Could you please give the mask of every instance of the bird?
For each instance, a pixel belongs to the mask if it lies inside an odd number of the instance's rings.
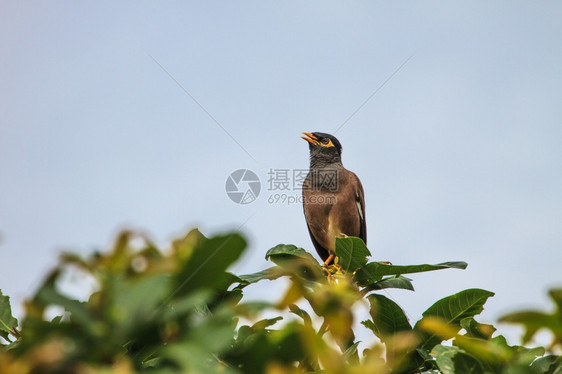
[[[355,236],[360,238],[366,243],[367,239],[364,190],[361,182],[356,174],[344,168],[341,160],[342,150],[341,143],[332,135],[319,132],[304,132],[301,138],[309,142],[310,160],[310,167],[302,185],[302,195],[304,215],[312,242],[319,256],[324,262],[324,266],[330,265],[334,261],[335,237]]]

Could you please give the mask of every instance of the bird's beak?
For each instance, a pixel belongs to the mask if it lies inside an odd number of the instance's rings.
[[[314,145],[318,145],[319,143],[316,136],[311,133],[305,132],[301,133],[306,136],[302,136],[301,138]]]

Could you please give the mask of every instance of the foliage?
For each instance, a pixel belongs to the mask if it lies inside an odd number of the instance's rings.
[[[111,250],[85,258],[66,252],[37,291],[25,304],[25,315],[20,325],[12,315],[8,297],[0,294],[0,335],[4,342],[0,349],[0,373],[149,373],[162,374],[185,373],[266,373],[275,374],[308,373],[406,373],[430,372],[451,373],[562,373],[562,359],[553,353],[560,348],[562,333],[562,289],[550,292],[558,308],[550,314],[535,311],[510,314],[503,321],[523,324],[526,328],[525,343],[541,328],[549,328],[555,337],[549,349],[508,345],[504,337],[495,333],[495,327],[477,322],[474,317],[481,313],[485,302],[494,293],[479,289],[468,289],[437,301],[423,313],[422,319],[412,325],[398,304],[377,291],[387,288],[413,289],[412,280],[403,275],[450,268],[465,269],[463,262],[401,266],[368,261],[370,252],[359,238],[349,237],[336,239],[336,263],[324,268],[304,249],[282,244],[269,250],[265,257],[275,265],[256,273],[238,276],[227,271],[238,260],[246,247],[246,240],[237,233],[207,238],[195,229],[184,237],[174,241],[168,251],[161,251],[147,238],[129,231],[121,232]],[[277,301],[249,302],[243,296],[246,287],[281,278],[288,280],[287,289]],[[83,302],[64,293],[65,274],[72,270],[82,272],[81,282],[94,281],[95,291]],[[366,300],[370,306],[370,318],[360,323],[377,338],[371,342],[360,342],[355,339],[354,322],[356,305]],[[51,320],[46,317],[59,309],[61,314]]]
[[[552,313],[547,313],[540,311],[530,310],[532,311],[522,311],[513,313],[503,316],[499,322],[503,322],[521,324],[525,329],[525,333],[523,337],[523,342],[526,343],[530,342],[539,329],[546,329],[551,332],[553,339],[551,344],[548,350],[553,351],[557,348],[562,348],[562,289],[551,289],[549,295],[557,307],[555,309]]]

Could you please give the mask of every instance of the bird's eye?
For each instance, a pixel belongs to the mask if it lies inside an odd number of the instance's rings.
[[[327,145],[328,143],[329,145],[330,139],[328,138],[323,138],[321,141],[322,143]]]

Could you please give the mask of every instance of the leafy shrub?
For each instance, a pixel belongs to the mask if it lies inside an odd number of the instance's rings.
[[[237,276],[226,270],[239,259],[247,245],[245,239],[236,233],[207,238],[194,229],[184,237],[174,241],[168,251],[162,251],[142,235],[127,231],[121,233],[108,253],[96,253],[86,259],[66,252],[37,291],[25,304],[25,314],[20,327],[12,315],[8,297],[0,294],[0,335],[5,342],[0,348],[0,373],[228,373],[405,373],[428,372],[455,373],[562,373],[562,359],[554,354],[562,342],[562,290],[550,291],[557,308],[552,314],[533,311],[509,314],[502,321],[523,324],[526,328],[525,343],[541,328],[550,328],[555,338],[548,349],[509,346],[503,336],[495,334],[494,326],[477,323],[475,319],[492,293],[482,289],[468,289],[437,301],[424,312],[421,320],[412,325],[401,308],[378,291],[387,288],[414,289],[406,274],[451,268],[464,269],[467,265],[462,262],[401,266],[368,261],[369,251],[360,239],[352,237],[336,239],[337,264],[323,268],[306,250],[290,245],[279,245],[267,251],[266,258],[275,265],[255,274]],[[277,302],[248,302],[243,299],[244,289],[264,280],[275,280],[281,278],[289,279],[286,291]],[[61,284],[68,269],[78,269],[95,283],[95,290],[86,301],[79,301],[61,292]],[[370,319],[360,322],[377,337],[369,344],[356,341],[353,326],[355,305],[365,297],[370,304]],[[49,321],[46,316],[54,306],[65,312]],[[259,319],[266,313],[276,313],[276,317]],[[141,237],[142,246],[135,245]]]

